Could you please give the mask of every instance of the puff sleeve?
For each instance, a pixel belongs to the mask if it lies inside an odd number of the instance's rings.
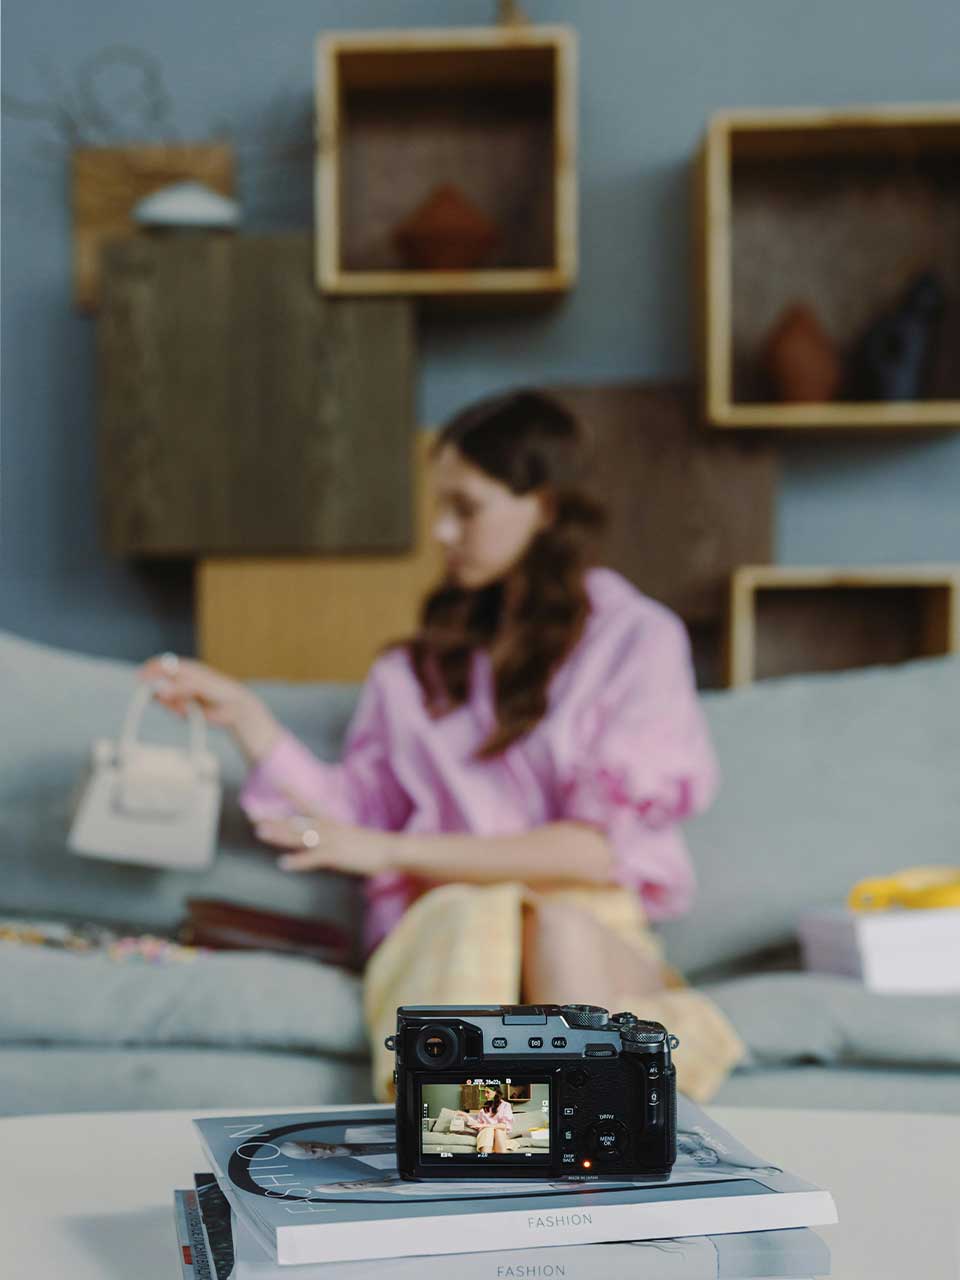
[[[637,892],[650,920],[680,916],[691,905],[697,883],[679,823],[710,805],[717,783],[717,769],[703,714],[699,705],[686,630],[680,620],[664,609],[628,629],[607,665],[606,676],[587,710],[579,718],[574,748],[560,781],[560,817],[591,823],[606,833],[612,847],[616,881]]]
[[[403,828],[412,806],[391,765],[389,728],[381,677],[374,666],[364,686],[346,734],[341,762],[337,765],[319,760],[292,732],[284,731],[266,757],[250,771],[240,792],[240,804],[251,821],[290,816],[309,807],[310,811],[350,824],[390,830]],[[291,791],[304,800],[300,805],[289,795]]]

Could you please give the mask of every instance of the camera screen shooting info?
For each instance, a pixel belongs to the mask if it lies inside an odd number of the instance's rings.
[[[505,1164],[524,1163],[550,1163],[550,1080],[512,1077],[497,1078],[481,1077],[461,1080],[421,1084],[421,1158],[425,1161],[492,1161]]]

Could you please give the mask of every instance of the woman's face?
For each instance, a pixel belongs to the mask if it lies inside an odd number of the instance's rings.
[[[491,1088],[484,1088],[484,1097],[485,1101],[492,1101],[495,1097],[495,1091]]]
[[[434,484],[436,504],[433,535],[444,551],[448,576],[464,588],[477,589],[501,578],[522,558],[534,536],[547,523],[546,504],[539,493],[516,495],[506,485],[472,464],[453,445],[444,445],[434,463]]]

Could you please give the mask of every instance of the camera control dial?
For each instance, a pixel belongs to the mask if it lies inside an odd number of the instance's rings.
[[[656,1027],[638,1020],[635,1024],[623,1025],[621,1031],[621,1038],[625,1044],[631,1044],[641,1047],[654,1047],[664,1043],[666,1034],[662,1026]]]
[[[587,1149],[594,1158],[613,1160],[624,1156],[629,1146],[629,1132],[624,1124],[616,1120],[605,1120],[590,1126],[585,1135]]]
[[[600,1029],[606,1026],[609,1016],[608,1010],[598,1006],[574,1004],[567,1004],[560,1007],[563,1015],[569,1025],[583,1028]]]

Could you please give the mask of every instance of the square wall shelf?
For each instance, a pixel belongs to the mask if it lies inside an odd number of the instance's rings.
[[[698,305],[707,420],[712,426],[744,428],[960,428],[960,104],[828,110],[728,111],[712,116],[699,156],[695,194],[699,266]],[[868,324],[895,301],[913,276],[932,269],[945,289],[948,304],[926,400],[836,400],[812,403],[783,403],[773,399],[761,365],[764,340],[791,303],[807,303],[843,359]]]
[[[743,565],[731,574],[727,637],[727,685],[733,687],[749,684],[755,680],[797,673],[833,671],[960,652],[960,564],[899,566],[811,567],[767,565]]]
[[[556,26],[499,27],[340,33],[319,38],[317,46],[317,276],[320,289],[332,294],[531,295],[560,293],[572,287],[577,271],[576,40],[573,30]],[[442,186],[451,186],[498,227],[499,240],[481,266],[467,270],[434,270],[408,266],[394,242],[394,231]]]

